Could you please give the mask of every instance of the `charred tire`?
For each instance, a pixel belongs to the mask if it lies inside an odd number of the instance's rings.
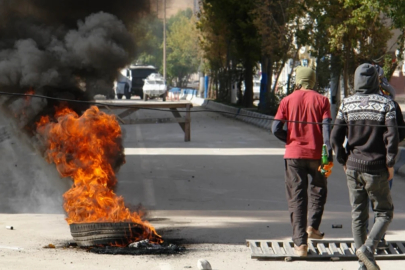
[[[125,244],[132,240],[141,238],[144,231],[143,227],[136,223],[127,222],[123,222],[113,223],[106,222],[104,223],[90,223],[74,224],[70,224],[70,228],[71,234],[75,242],[80,246],[86,246],[105,245],[112,244],[116,243]]]
[[[123,95],[124,94],[117,94],[117,98],[120,99],[122,99]]]

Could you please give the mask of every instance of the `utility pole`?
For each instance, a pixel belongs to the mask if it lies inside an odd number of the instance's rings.
[[[166,84],[166,0],[163,0],[164,4],[163,5],[163,73],[164,81]]]

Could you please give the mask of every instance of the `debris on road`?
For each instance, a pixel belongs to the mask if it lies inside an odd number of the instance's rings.
[[[45,246],[42,247],[45,248],[56,248],[55,245],[51,244],[49,244]]]
[[[109,246],[97,247],[91,247],[88,251],[93,253],[102,254],[107,254],[118,255],[116,254],[125,255],[155,255],[160,254],[158,255],[168,254],[172,255],[176,254],[180,254],[185,251],[185,247],[180,247],[174,244],[156,244],[152,243],[147,239],[139,241],[130,244],[126,247]]]
[[[6,226],[6,229],[13,230],[14,229],[13,226]]]
[[[212,270],[212,268],[209,262],[205,259],[199,259],[197,262],[197,268],[200,270]]]
[[[162,245],[150,243],[148,239],[147,239],[132,243],[127,247],[134,248],[142,248],[155,249],[159,249],[161,246]]]

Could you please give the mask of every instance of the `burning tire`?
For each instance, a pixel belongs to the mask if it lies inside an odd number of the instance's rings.
[[[143,234],[144,228],[140,225],[136,223],[125,222],[111,223],[92,223],[70,224],[70,228],[71,234],[75,242],[80,246],[84,246],[107,245],[114,244],[125,245],[132,240],[136,239]]]

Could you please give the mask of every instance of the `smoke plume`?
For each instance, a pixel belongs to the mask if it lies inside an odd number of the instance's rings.
[[[130,33],[131,26],[149,10],[149,0],[121,0],[117,1],[93,0],[0,0],[0,92],[24,93],[31,89],[37,94],[42,94],[47,96],[82,100],[91,99],[97,94],[108,95],[112,93],[112,85],[119,69],[131,63],[136,55],[134,38]],[[0,149],[2,153],[0,171],[3,177],[0,183],[0,211],[13,213],[30,212],[61,212],[63,194],[69,186],[69,181],[60,179],[53,165],[47,164],[32,147],[38,147],[33,142],[34,134],[25,135],[20,130],[31,130],[37,120],[44,114],[51,114],[56,101],[50,99],[24,98],[12,96],[0,96]],[[82,105],[72,103],[73,109],[79,113],[84,109]]]
[[[0,90],[23,92],[30,86],[37,90],[44,86],[52,86],[58,88],[78,87],[86,90],[90,97],[98,93],[107,95],[112,93],[112,84],[119,69],[129,64],[135,57],[135,42],[128,30],[147,9],[147,0],[93,1],[61,0],[57,1],[41,0],[0,0]]]

